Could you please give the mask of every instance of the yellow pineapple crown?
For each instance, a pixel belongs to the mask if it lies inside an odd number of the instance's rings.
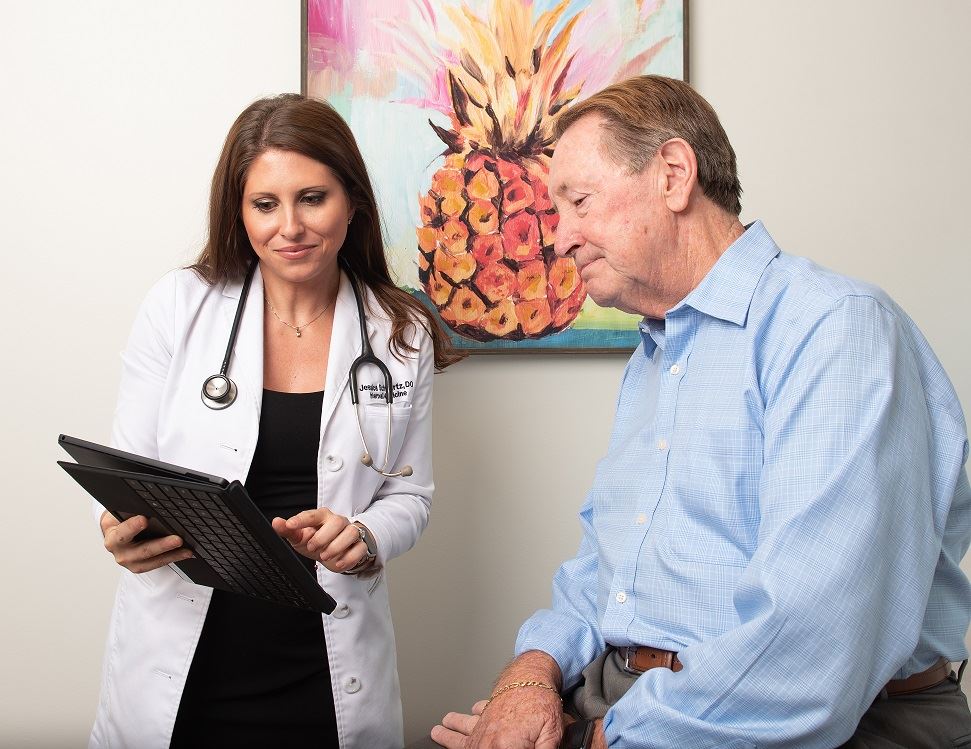
[[[464,44],[452,44],[451,49],[461,49],[457,63],[447,66],[448,93],[452,104],[452,131],[428,122],[453,153],[466,153],[473,150],[489,149],[496,153],[515,153],[522,157],[548,152],[554,141],[552,122],[555,114],[578,96],[582,83],[567,89],[563,88],[573,56],[567,54],[570,38],[580,13],[571,18],[548,45],[548,38],[570,1],[564,0],[531,23],[531,0],[494,0],[490,23],[478,17],[464,4],[461,9],[445,8]]]

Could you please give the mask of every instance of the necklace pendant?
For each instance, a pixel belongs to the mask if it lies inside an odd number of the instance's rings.
[[[302,333],[300,328],[298,326],[296,329],[296,335],[298,338],[302,336]]]

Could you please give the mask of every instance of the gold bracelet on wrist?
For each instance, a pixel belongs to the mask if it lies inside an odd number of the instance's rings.
[[[487,704],[502,694],[514,688],[536,687],[552,691],[555,693],[562,703],[562,699],[557,688],[547,683],[539,681],[530,680],[507,683],[495,690],[487,702]]]

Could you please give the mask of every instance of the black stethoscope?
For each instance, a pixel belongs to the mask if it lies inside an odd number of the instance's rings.
[[[411,466],[405,465],[398,471],[390,471],[387,462],[390,451],[392,423],[393,384],[388,368],[373,352],[368,338],[363,304],[356,284],[342,258],[341,263],[347,272],[358,310],[362,353],[350,364],[349,377],[351,401],[355,409],[359,431],[364,450],[360,462],[386,477],[410,476],[413,472]],[[384,379],[387,420],[385,462],[381,469],[374,465],[363,431],[358,398],[357,370],[366,363],[377,367]],[[227,374],[238,333],[243,311],[258,262],[254,260],[245,277],[224,358],[218,374],[211,375],[203,383],[201,394],[203,404],[214,410],[223,410],[235,402],[238,392],[237,386]]]

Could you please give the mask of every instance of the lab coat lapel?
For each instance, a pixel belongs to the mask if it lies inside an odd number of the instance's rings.
[[[242,391],[240,397],[244,397],[243,392],[248,393],[258,413],[262,402],[263,376],[263,343],[264,337],[263,324],[264,318],[263,301],[264,295],[262,277],[258,266],[247,296],[239,331],[229,368],[230,376],[236,379]],[[225,284],[223,291],[226,301],[222,308],[230,329],[236,312],[242,288],[242,281]]]

